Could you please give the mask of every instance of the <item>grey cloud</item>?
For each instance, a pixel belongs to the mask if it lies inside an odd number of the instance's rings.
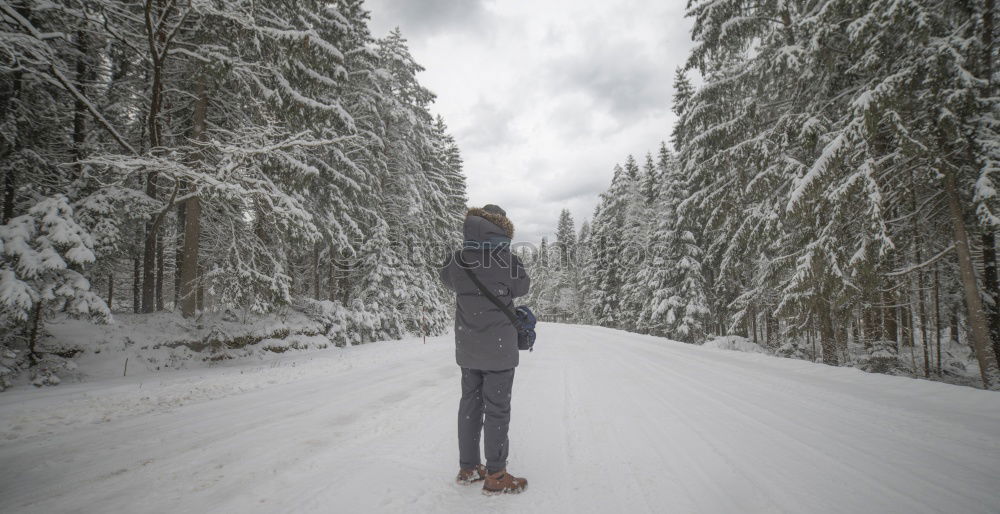
[[[376,36],[398,25],[406,37],[413,38],[453,31],[470,30],[482,25],[487,13],[483,0],[370,0],[365,4],[373,14],[373,26]]]
[[[601,180],[600,184],[590,180],[590,183],[580,183],[575,187],[566,188],[557,192],[559,193],[547,199],[555,202],[563,202],[575,200],[582,198],[595,198],[607,188]]]
[[[561,137],[568,141],[574,141],[584,136],[594,135],[595,131],[592,121],[592,117],[593,113],[588,109],[578,104],[578,102],[562,102],[551,112],[552,129],[558,132]],[[560,85],[556,87],[564,87]]]
[[[562,203],[584,197],[590,198],[595,197],[606,189],[608,185],[603,174],[597,171],[581,170],[573,174],[572,180],[562,180],[560,186],[547,189],[551,193],[544,196],[543,201],[550,202]]]
[[[595,27],[585,29],[590,36],[580,52],[571,57],[563,57],[551,63],[549,70],[549,81],[555,89],[582,91],[608,110],[615,118],[623,122],[668,110],[671,102],[673,73],[680,60],[673,56],[671,49],[686,38],[683,32],[669,32],[658,40],[639,41],[627,36],[627,28]]]
[[[475,121],[464,127],[457,133],[456,137],[460,142],[463,150],[487,150],[513,141],[518,137],[511,129],[510,123],[516,117],[517,113],[511,105],[503,106],[488,102],[481,99],[470,109],[469,118]]]
[[[601,46],[572,61],[565,61],[555,68],[555,73],[559,73],[558,82],[561,87],[579,88],[591,95],[597,102],[606,106],[616,118],[624,121],[631,117],[654,111],[661,111],[669,107],[671,94],[671,76],[652,56],[643,55],[642,50],[621,42],[611,46]]]

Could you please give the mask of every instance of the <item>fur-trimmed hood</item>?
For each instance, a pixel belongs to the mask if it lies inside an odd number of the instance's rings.
[[[465,224],[463,232],[466,240],[479,241],[489,241],[499,236],[504,237],[509,240],[513,237],[514,231],[514,227],[512,223],[506,216],[499,214],[486,211],[481,208],[470,208],[466,215]],[[476,218],[480,218],[483,222],[477,221]]]

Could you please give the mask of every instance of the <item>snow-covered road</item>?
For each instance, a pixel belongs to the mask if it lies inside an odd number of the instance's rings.
[[[339,513],[396,512],[473,512],[870,513],[1000,513],[1000,394],[918,380],[877,375],[761,355],[714,350],[600,328],[542,324],[536,352],[523,355],[514,386],[510,471],[528,477],[530,488],[521,496],[483,497],[477,487],[459,487],[452,482],[458,464],[454,429],[460,377],[449,337],[386,343],[282,356],[271,361],[61,386],[40,391],[19,389],[0,394],[0,512]]]

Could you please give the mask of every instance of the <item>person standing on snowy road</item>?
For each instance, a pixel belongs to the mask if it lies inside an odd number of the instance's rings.
[[[447,287],[456,293],[457,304],[455,326],[456,360],[462,371],[462,392],[458,415],[458,432],[460,471],[455,481],[466,486],[483,480],[483,494],[519,493],[527,487],[527,480],[510,475],[506,470],[509,447],[508,434],[513,377],[519,360],[517,330],[506,315],[484,295],[468,275],[467,269],[501,301],[505,302],[528,293],[530,280],[520,260],[509,251],[514,226],[500,207],[490,204],[480,208],[469,209],[463,226],[464,242],[462,250],[449,256],[440,271],[440,278]],[[484,434],[485,467],[480,463],[480,434]]]

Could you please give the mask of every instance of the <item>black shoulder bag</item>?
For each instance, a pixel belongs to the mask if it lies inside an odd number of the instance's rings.
[[[463,267],[460,259],[457,264],[461,266],[469,277],[477,287],[481,293],[485,296],[506,315],[518,332],[518,346],[519,350],[526,350],[533,351],[533,346],[536,338],[535,327],[537,319],[527,306],[518,306],[514,311],[507,305],[502,302],[494,295],[489,290],[468,267]]]

